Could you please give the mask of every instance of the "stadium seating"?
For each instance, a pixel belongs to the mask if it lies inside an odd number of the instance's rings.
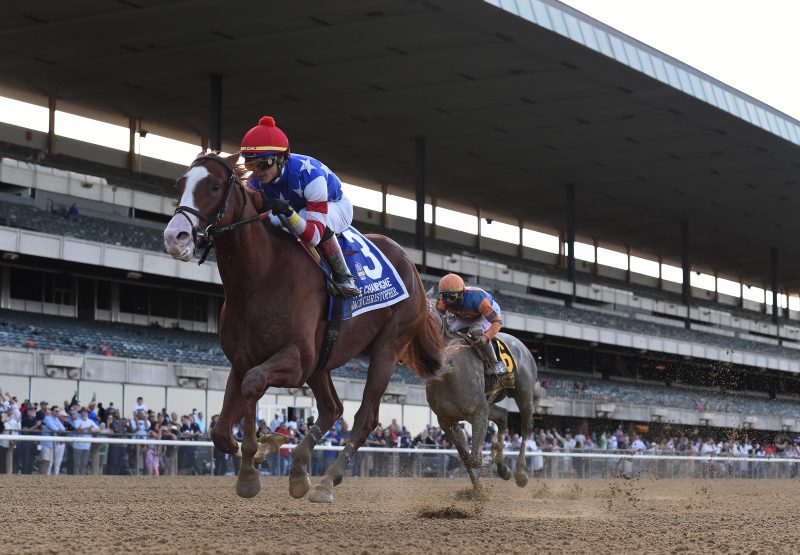
[[[547,381],[547,395],[551,397],[571,399],[581,399],[660,407],[670,407],[704,411],[756,415],[796,417],[799,405],[795,402],[754,397],[740,394],[730,395],[704,390],[661,386],[653,384],[624,382],[595,379],[582,375],[571,377],[540,371],[539,379]]]

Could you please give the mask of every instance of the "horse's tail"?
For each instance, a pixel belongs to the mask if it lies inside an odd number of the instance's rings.
[[[426,315],[423,326],[401,355],[401,359],[405,365],[414,370],[423,380],[436,376],[445,363],[448,353],[444,337],[442,333],[440,320],[430,311],[425,294],[424,286],[420,277],[414,267],[414,275],[419,295],[418,310]]]

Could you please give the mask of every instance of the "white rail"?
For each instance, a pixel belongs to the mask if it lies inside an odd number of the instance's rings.
[[[757,462],[780,463],[800,463],[800,458],[774,457],[758,457],[691,455],[649,454],[640,452],[626,451],[609,453],[600,451],[585,452],[563,451],[526,451],[525,457],[586,458],[599,459],[660,460],[687,460],[705,462]],[[195,447],[213,447],[213,441],[164,440],[128,438],[112,438],[100,437],[17,435],[0,434],[0,440],[33,442],[84,443],[138,445],[153,445]],[[363,447],[357,451],[363,453],[396,453],[430,455],[458,455],[458,451],[453,449]],[[321,451],[341,451],[344,446],[326,446],[318,445],[313,449]],[[518,451],[504,451],[504,457],[518,457]],[[293,449],[298,446],[287,443],[284,448]],[[489,451],[483,451],[484,456],[492,453]]]

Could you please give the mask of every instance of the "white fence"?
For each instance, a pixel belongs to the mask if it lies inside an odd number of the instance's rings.
[[[545,479],[572,478],[580,479],[625,477],[652,478],[800,478],[800,459],[783,457],[737,457],[664,454],[624,451],[529,451],[525,453],[527,473],[532,476]],[[114,451],[126,459],[126,474],[145,473],[144,455],[150,445],[155,447],[156,459],[168,474],[170,461],[176,464],[182,453],[191,452],[192,465],[189,474],[230,473],[238,469],[238,461],[217,452],[215,458],[212,441],[161,440],[103,437],[63,437],[24,435],[0,435],[0,441],[7,440],[16,443],[18,450],[23,443],[51,442],[68,444],[78,442],[91,444],[93,453],[99,451],[101,446],[122,446]],[[455,449],[363,447],[354,454],[349,472],[354,476],[432,477],[461,477],[467,475]],[[342,446],[316,446],[311,468],[312,474],[321,474]],[[265,474],[285,474],[291,457],[274,454],[261,466]],[[518,451],[505,451],[503,460],[514,471],[518,456]],[[39,450],[38,446],[28,450],[26,456],[36,457]],[[9,451],[7,468],[17,468]],[[484,473],[493,472],[494,465],[487,464]],[[296,446],[286,444],[289,452]],[[168,457],[170,446],[174,453]]]

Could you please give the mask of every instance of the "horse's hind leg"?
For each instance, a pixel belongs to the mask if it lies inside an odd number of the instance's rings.
[[[493,421],[498,427],[498,435],[497,440],[492,446],[493,459],[496,464],[498,475],[504,480],[509,480],[512,474],[505,464],[503,455],[504,441],[504,437],[507,432],[507,419],[508,411],[505,409],[496,405],[489,406],[489,419]]]
[[[308,383],[314,394],[319,414],[314,424],[292,454],[292,465],[290,473],[289,490],[291,496],[295,498],[302,498],[310,490],[310,481],[307,468],[314,447],[342,413],[343,406],[335,390],[329,372],[320,372],[309,378]]]
[[[526,471],[526,457],[525,457],[527,442],[531,435],[533,426],[533,420],[534,404],[533,395],[529,394],[526,399],[522,400],[521,398],[517,399],[517,404],[520,409],[521,421],[521,440],[520,451],[518,456],[515,474],[515,481],[517,486],[524,487],[528,484],[528,477]]]
[[[391,350],[392,356],[386,355],[376,348],[376,354],[372,354],[361,405],[355,416],[351,434],[351,441],[347,443],[333,463],[327,470],[309,497],[309,501],[319,503],[333,503],[333,487],[341,482],[344,476],[346,468],[353,454],[365,441],[370,432],[377,426],[379,405],[397,363],[396,353],[400,350]]]

